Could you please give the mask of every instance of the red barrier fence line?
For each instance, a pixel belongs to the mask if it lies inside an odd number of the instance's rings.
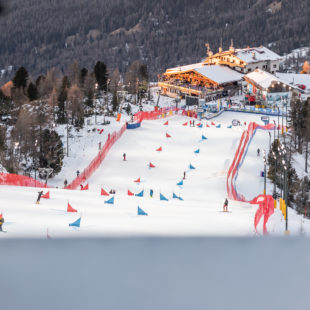
[[[47,185],[44,183],[34,179],[33,178],[21,175],[4,173],[0,173],[0,185],[19,186],[32,187],[47,188]]]
[[[126,124],[124,124],[120,130],[110,135],[110,139],[108,139],[102,148],[97,155],[91,162],[78,177],[75,178],[69,185],[64,188],[66,189],[75,189],[86,180],[90,178],[90,177],[97,169],[101,164],[110,149],[114,144],[122,135],[125,132],[126,128]]]
[[[249,125],[247,130],[242,134],[238,148],[235,154],[234,159],[228,171],[227,176],[226,185],[227,189],[228,197],[237,201],[248,202],[254,204],[259,204],[259,207],[255,214],[254,223],[255,231],[257,228],[257,226],[262,216],[264,215],[263,231],[267,233],[266,225],[270,217],[274,211],[273,200],[273,196],[261,195],[250,201],[247,201],[243,195],[237,193],[234,182],[237,173],[240,167],[239,166],[242,162],[250,143],[257,128],[270,130],[274,128],[274,125],[270,124],[265,126],[261,126],[255,123],[251,122]],[[264,198],[257,199],[261,197]]]

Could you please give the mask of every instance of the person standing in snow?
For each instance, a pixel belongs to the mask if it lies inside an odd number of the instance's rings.
[[[68,183],[67,179],[65,179],[64,182],[64,187],[66,187]]]
[[[192,127],[192,121],[190,119],[190,127]]]
[[[259,158],[260,154],[260,149],[258,147],[257,151],[257,155]]]
[[[78,169],[76,172],[77,176],[78,177],[80,173]]]
[[[41,203],[40,202],[41,197],[43,194],[43,190],[38,192],[38,197],[36,203],[37,204]]]
[[[193,127],[195,127],[195,120],[192,121]]]
[[[225,200],[223,207],[223,212],[228,212],[228,200],[226,197]]]
[[[123,156],[123,161],[126,161],[126,153],[124,153]]]
[[[4,219],[2,214],[0,214],[0,230],[2,233],[3,229],[2,231],[2,226],[4,222]]]
[[[183,180],[185,180],[186,176],[186,172],[184,170]]]

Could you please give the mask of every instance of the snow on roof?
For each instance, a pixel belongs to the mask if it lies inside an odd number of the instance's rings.
[[[219,84],[222,84],[234,82],[242,80],[243,76],[243,74],[237,72],[225,66],[217,65],[206,65],[201,67],[194,70],[198,73]]]
[[[196,63],[194,64],[193,64],[182,66],[167,69],[166,72],[167,74],[171,74],[183,72],[190,71],[203,66],[203,63]]]
[[[290,84],[295,85],[299,84],[300,85],[305,85],[308,90],[310,90],[310,75],[308,74],[300,74],[282,73],[276,73],[276,76],[281,79],[285,81]]]
[[[256,69],[256,70],[244,76],[246,80],[247,79],[248,79],[254,82],[262,88],[266,89],[270,87],[273,83],[283,83],[288,85],[289,84],[285,81],[279,78],[278,78],[274,75],[265,71],[258,69]]]
[[[249,48],[243,49],[236,49],[236,54],[235,54],[238,58],[247,63],[254,63],[262,61],[271,61],[280,60],[283,58],[267,48],[262,46],[262,47]]]

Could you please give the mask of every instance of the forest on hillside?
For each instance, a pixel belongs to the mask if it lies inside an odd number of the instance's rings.
[[[36,77],[54,66],[63,71],[76,59],[83,67],[91,67],[96,60],[100,59],[106,63],[112,72],[117,67],[122,74],[134,60],[139,60],[147,64],[153,79],[167,67],[200,61],[205,55],[205,42],[210,43],[211,49],[216,52],[222,38],[224,48],[228,47],[232,38],[236,47],[268,45],[276,52],[284,53],[301,46],[309,46],[310,38],[309,20],[310,12],[309,0],[232,0],[178,0],[172,1],[156,0],[65,0],[2,0],[6,13],[0,17],[0,70],[12,65],[14,71],[21,66],[25,66]],[[2,83],[12,77],[3,73]]]

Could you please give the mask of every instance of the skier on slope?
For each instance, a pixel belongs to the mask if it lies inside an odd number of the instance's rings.
[[[43,190],[38,192],[38,197],[36,203],[37,204],[41,203],[40,202],[41,197],[43,194]]]
[[[126,153],[124,153],[123,156],[123,161],[126,161]]]
[[[228,200],[226,197],[225,200],[223,207],[223,212],[228,212]]]
[[[2,226],[4,222],[4,219],[2,214],[0,214],[0,230],[2,233],[3,229],[2,231]]]
[[[260,154],[260,149],[258,147],[257,151],[257,155],[259,158]]]

